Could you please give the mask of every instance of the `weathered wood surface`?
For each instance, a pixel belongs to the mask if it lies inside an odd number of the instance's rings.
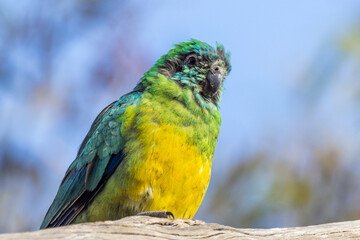
[[[81,224],[32,232],[9,234],[4,234],[0,235],[0,239],[19,239],[23,240],[32,239],[62,239],[106,239],[110,240],[115,239],[342,239],[360,239],[360,221],[343,222],[326,224],[303,227],[287,228],[257,229],[239,229],[212,223],[209,224],[198,220],[189,220],[152,218],[144,216],[134,216],[115,221],[111,221]]]

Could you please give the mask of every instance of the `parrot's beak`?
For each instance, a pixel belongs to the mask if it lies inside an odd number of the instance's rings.
[[[209,84],[209,89],[212,94],[215,94],[219,89],[221,85],[224,78],[224,76],[220,73],[217,72],[213,73],[212,71],[209,71],[207,75],[207,80]]]
[[[220,88],[226,76],[226,69],[222,66],[220,61],[218,60],[214,62],[210,68],[208,73],[207,74],[208,89],[211,94],[211,95],[215,95]]]

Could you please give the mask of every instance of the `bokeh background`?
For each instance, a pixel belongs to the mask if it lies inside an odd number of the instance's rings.
[[[37,230],[56,193],[60,182],[68,166],[73,160],[80,144],[97,114],[108,104],[133,88],[144,72],[175,43],[195,38],[213,45],[218,41],[231,51],[233,69],[225,83],[226,88],[221,104],[222,125],[213,162],[212,177],[208,192],[196,216],[197,219],[240,227],[288,227],[356,219],[360,219],[360,2],[347,0],[259,1],[159,1],[69,0],[0,0],[0,232]]]

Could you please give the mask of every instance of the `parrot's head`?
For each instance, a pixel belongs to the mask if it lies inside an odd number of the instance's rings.
[[[230,57],[230,53],[225,51],[222,45],[218,44],[216,49],[205,43],[192,38],[189,42],[182,42],[178,44],[166,54],[161,57],[150,71],[145,75],[154,73],[163,75],[169,79],[175,81],[183,87],[190,88],[199,103],[204,104],[211,102],[217,106],[222,93],[224,80],[231,70]]]

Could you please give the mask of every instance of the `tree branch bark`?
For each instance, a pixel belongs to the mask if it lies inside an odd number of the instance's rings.
[[[334,223],[310,226],[303,227],[285,228],[259,229],[244,229],[234,228],[213,223],[207,223],[197,220],[165,219],[142,216],[133,216],[114,221],[98,222],[73,225],[63,227],[41,230],[40,231],[0,235],[0,239],[20,239],[25,240],[36,239],[62,239],[106,239],[110,240],[115,239],[211,239],[309,239],[360,239],[360,221],[354,221]]]

